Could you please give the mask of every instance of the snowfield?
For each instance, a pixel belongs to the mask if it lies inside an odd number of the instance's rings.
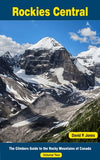
[[[67,121],[61,121],[63,122],[58,122],[58,124],[51,128],[51,130],[55,128],[63,127],[68,126],[69,122]]]
[[[70,85],[69,84],[71,83],[68,81],[63,79],[63,76],[64,68],[60,67],[61,68],[50,69],[51,72],[53,72],[53,74],[57,76],[58,81],[62,84]]]
[[[30,103],[33,103],[37,98],[38,97],[34,97],[32,94],[30,97],[30,99],[26,94],[25,96],[21,96],[21,94],[19,94],[19,92],[14,88],[8,84],[6,86],[7,88],[6,89],[8,92],[13,94],[16,99]]]
[[[93,74],[91,73],[93,72],[89,70],[78,61],[80,60],[75,60],[74,63],[79,71],[85,74],[86,73],[89,75]]]
[[[27,119],[23,121],[13,124],[12,127],[20,127],[31,124],[33,122],[39,119],[40,117],[41,116],[36,116],[29,119]]]
[[[22,110],[27,108],[27,106],[23,104],[20,103],[21,107]]]
[[[16,68],[14,70],[14,74],[21,78],[22,79],[27,82],[38,84],[40,84],[44,86],[51,86],[55,87],[53,86],[58,87],[59,85],[57,83],[53,82],[49,79],[47,78],[46,74],[38,75],[27,75],[25,74],[25,70],[24,69]],[[63,77],[63,73],[64,69],[62,68],[56,68],[54,69],[50,69],[50,72],[54,72],[52,73],[57,76],[59,83],[69,85],[70,84],[69,81],[64,80]]]

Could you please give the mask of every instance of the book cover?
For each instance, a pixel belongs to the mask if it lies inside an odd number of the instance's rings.
[[[85,0],[72,0],[68,1],[54,0],[36,0],[3,0],[0,4],[0,160],[18,160],[22,159],[27,160],[56,159],[66,160],[67,159],[75,159],[79,160],[86,159],[97,159],[100,148],[100,24],[99,3],[97,0],[93,1]]]

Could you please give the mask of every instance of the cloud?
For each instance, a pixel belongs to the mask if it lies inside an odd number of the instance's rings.
[[[91,36],[89,39],[91,44],[96,44],[94,45],[100,44],[100,37],[96,36]]]
[[[96,37],[98,36],[94,37],[95,38],[91,37],[92,39],[91,40],[91,44],[96,44],[94,45],[100,44],[100,37]]]
[[[86,28],[79,29],[76,33],[72,32],[68,33],[70,34],[70,38],[75,41],[80,41],[81,43],[84,42],[82,43],[87,43],[87,42],[91,44],[92,45],[96,45],[100,44],[100,38],[97,34],[97,32],[92,30],[90,27],[86,27]],[[90,26],[89,22],[87,22],[86,25]]]
[[[13,56],[19,54],[17,55],[24,53],[24,51],[30,47],[31,47],[32,44],[27,43],[20,45],[22,44],[18,43],[15,41],[10,37],[8,37],[4,35],[0,35],[0,56],[6,52],[9,51],[11,54]]]
[[[76,33],[70,32],[69,35],[70,33],[70,38],[74,40],[74,41],[78,41],[86,43],[87,41],[87,37],[79,37]]]
[[[90,36],[88,37],[95,36],[96,35],[96,31],[92,31],[90,27],[86,27],[88,28],[84,28],[78,31],[79,34],[80,32],[80,35],[85,36]]]

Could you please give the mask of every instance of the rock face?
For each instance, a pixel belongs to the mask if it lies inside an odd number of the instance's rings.
[[[77,87],[81,89],[86,89],[90,86],[93,86],[94,84],[94,76],[93,74],[89,75],[86,72],[85,74],[78,70],[78,69],[74,63],[74,61],[68,51],[60,44],[55,40],[47,37],[47,38],[42,39],[42,40],[29,49],[25,51],[25,52],[21,57],[20,62],[19,62],[22,69],[25,69],[26,74],[31,75],[38,75],[47,72],[49,73],[49,70],[52,68],[57,68],[61,67],[64,69],[63,74],[63,79],[71,82]]]
[[[2,80],[0,77],[0,92],[1,94],[5,92],[6,90],[6,85]]]
[[[96,64],[95,67],[95,76],[99,78],[100,78],[100,63],[98,64]]]
[[[6,73],[12,73],[13,71],[13,70],[10,63],[7,61],[8,60],[2,57],[0,57],[0,74],[6,74],[4,73],[8,74]]]
[[[8,63],[10,67],[14,66],[15,62],[14,58],[11,56],[10,52],[6,52],[5,54],[1,56],[4,61]]]

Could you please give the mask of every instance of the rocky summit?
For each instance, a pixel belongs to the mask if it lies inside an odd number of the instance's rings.
[[[46,37],[38,42],[38,43],[32,46],[32,47],[25,51],[25,53],[21,56],[20,63],[20,67],[23,69],[25,69],[25,73],[29,75],[37,75],[45,73],[48,73],[49,76],[55,81],[55,80],[59,82],[56,75],[55,76],[54,78],[53,74],[54,73],[50,71],[54,69],[57,68],[62,68],[63,71],[62,72],[63,79],[68,81],[72,83],[77,87],[80,89],[86,89],[90,86],[94,86],[94,74],[91,72],[84,72],[85,68],[84,70],[80,70],[75,64],[75,60],[71,57],[70,53],[60,44],[55,40],[52,38]]]
[[[75,114],[82,106],[99,97],[100,86],[99,81],[99,64],[96,64],[94,70],[94,66],[87,66],[80,61],[80,57],[74,57],[66,50],[67,49],[54,39],[49,37],[45,37],[35,44],[26,50],[23,54],[12,57],[9,52],[4,53],[0,58],[0,142],[32,142],[55,128],[61,129],[62,131],[61,125],[63,127],[67,126],[72,119]]]

